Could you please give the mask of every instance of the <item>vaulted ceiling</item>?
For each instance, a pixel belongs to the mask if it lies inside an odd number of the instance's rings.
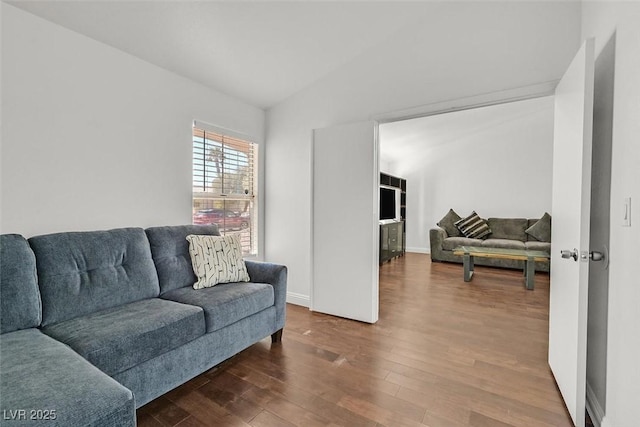
[[[384,40],[407,26],[419,24],[420,14],[427,13],[426,4],[417,2],[356,2],[256,1],[252,2],[232,1],[50,1],[6,1],[12,5],[217,90],[262,108],[269,108],[301,90],[365,52],[374,48]]]

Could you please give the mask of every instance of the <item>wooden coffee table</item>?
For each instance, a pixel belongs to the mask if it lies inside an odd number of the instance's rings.
[[[463,256],[464,276],[464,281],[467,282],[471,281],[474,270],[474,257],[497,258],[516,260],[523,260],[525,263],[523,271],[525,278],[526,289],[530,290],[534,290],[535,264],[536,261],[545,262],[549,262],[551,254],[541,251],[482,247],[468,246],[461,246],[454,249],[454,255]]]

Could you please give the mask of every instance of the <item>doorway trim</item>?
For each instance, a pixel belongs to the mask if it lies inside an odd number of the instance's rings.
[[[501,104],[553,95],[559,80],[554,80],[538,84],[477,95],[469,97],[459,98],[435,103],[427,104],[416,107],[384,113],[370,117],[370,119],[381,124],[435,115],[478,108],[488,106]]]

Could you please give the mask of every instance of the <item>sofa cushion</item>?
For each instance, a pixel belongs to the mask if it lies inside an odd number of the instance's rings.
[[[35,421],[29,422],[30,410],[40,410],[39,416],[56,417],[52,420],[41,419],[41,425],[72,426],[135,426],[136,422],[134,397],[129,390],[102,372],[65,345],[43,334],[38,329],[26,329],[0,335],[0,396],[0,410],[6,422],[12,411],[23,409],[27,411],[27,420],[16,424],[23,425],[35,425]]]
[[[197,280],[194,273],[189,252],[189,244],[185,237],[192,234],[203,235],[220,235],[217,225],[182,225],[180,226],[152,227],[145,230],[149,240],[153,259],[157,270],[161,294],[169,291],[187,286],[192,286]]]
[[[527,250],[531,250],[542,251],[548,253],[552,252],[551,251],[551,243],[546,242],[528,241],[529,242],[525,242],[525,247]]]
[[[36,256],[39,286],[43,303],[42,326],[50,325],[109,308],[144,299],[158,296],[159,292],[158,278],[152,259],[148,241],[143,230],[138,228],[126,228],[107,231],[71,232],[32,237],[29,242]]]
[[[504,239],[500,239],[490,238],[492,239],[487,239],[483,241],[481,246],[484,247],[498,248],[507,249],[516,249],[525,250],[525,243],[521,241],[517,240]]]
[[[191,306],[156,298],[131,303],[70,320],[43,328],[44,333],[66,344],[104,372],[111,376],[180,346],[204,334],[205,327],[203,310],[199,307]]]
[[[442,249],[452,251],[460,246],[477,246],[475,247],[481,246],[483,240],[479,239],[475,239],[463,237],[450,237],[444,239],[442,245]]]
[[[527,219],[519,218],[489,218],[487,221],[492,231],[491,239],[503,239],[518,240],[522,242],[527,241],[527,236],[525,232],[528,223]]]
[[[456,226],[455,223],[462,218],[451,208],[446,215],[436,224],[446,231],[448,237],[459,237],[463,235]]]
[[[25,238],[16,234],[0,235],[0,333],[5,333],[23,329],[36,327],[40,325],[42,315],[40,295],[37,283],[36,264],[35,257]]]
[[[479,217],[477,213],[474,210],[470,215],[455,222],[455,225],[465,237],[481,239],[486,237],[492,233],[492,231],[486,222],[486,221]]]
[[[546,242],[551,242],[551,217],[546,211],[542,218],[541,218],[532,225],[525,230],[525,233],[529,236],[533,237],[535,241]]]
[[[207,332],[213,332],[273,305],[274,305],[274,291],[272,286],[267,283],[234,283],[222,284],[208,288],[196,290],[190,287],[181,288],[165,293],[161,297],[177,302],[199,306],[204,310]]]
[[[195,290],[214,286],[221,283],[246,282],[250,280],[242,255],[242,248],[239,235],[234,233],[223,236],[191,235],[187,236],[193,269],[199,279],[192,285]]]

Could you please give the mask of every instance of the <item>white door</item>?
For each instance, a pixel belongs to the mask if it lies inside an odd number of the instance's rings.
[[[379,176],[377,154],[377,124],[373,122],[364,122],[314,130],[313,136],[312,217],[312,277],[311,310],[370,323],[378,321],[378,242],[379,238],[378,211],[378,186]]]
[[[549,364],[575,426],[584,426],[585,420],[587,314],[588,294],[590,208],[594,72],[594,41],[590,38],[581,48],[557,86],[555,94],[552,208],[552,243],[549,324]],[[564,250],[564,259],[560,254]]]

